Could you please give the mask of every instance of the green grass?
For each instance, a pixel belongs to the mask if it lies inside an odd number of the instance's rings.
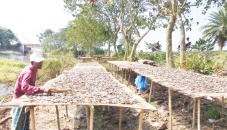
[[[21,61],[9,59],[4,58],[0,58],[0,83],[14,83],[16,80],[18,76],[21,71],[26,65],[26,64]]]

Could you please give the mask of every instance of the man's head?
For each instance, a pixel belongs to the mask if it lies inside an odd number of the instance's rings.
[[[30,56],[30,61],[33,67],[35,67],[37,69],[41,69],[42,67],[42,61],[46,59],[44,58],[43,58],[41,54],[34,52],[36,53],[32,53]]]

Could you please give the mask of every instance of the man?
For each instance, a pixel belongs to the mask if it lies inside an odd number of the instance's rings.
[[[30,55],[30,60],[31,64],[25,67],[20,74],[16,82],[13,97],[15,99],[19,99],[24,95],[29,94],[29,95],[37,93],[47,93],[49,94],[53,89],[42,88],[35,86],[36,76],[37,71],[42,68],[43,59],[44,61],[45,59],[38,53],[34,53]],[[12,130],[29,130],[29,118],[30,112],[24,112],[28,109],[27,108],[23,106],[24,107],[13,107],[11,111],[12,119]]]

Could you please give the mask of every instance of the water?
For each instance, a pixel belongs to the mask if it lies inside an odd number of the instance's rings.
[[[29,56],[24,56],[21,54],[15,54],[1,53],[0,51],[0,57],[9,59],[20,60],[25,63],[29,63]]]

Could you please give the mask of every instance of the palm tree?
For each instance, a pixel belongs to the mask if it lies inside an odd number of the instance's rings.
[[[219,12],[215,12],[210,14],[209,21],[209,23],[208,24],[203,26],[200,28],[203,32],[203,38],[207,39],[208,40],[213,41],[213,43],[217,42],[219,46],[219,50],[221,51],[225,45],[225,43],[227,40],[227,10],[219,10]]]

